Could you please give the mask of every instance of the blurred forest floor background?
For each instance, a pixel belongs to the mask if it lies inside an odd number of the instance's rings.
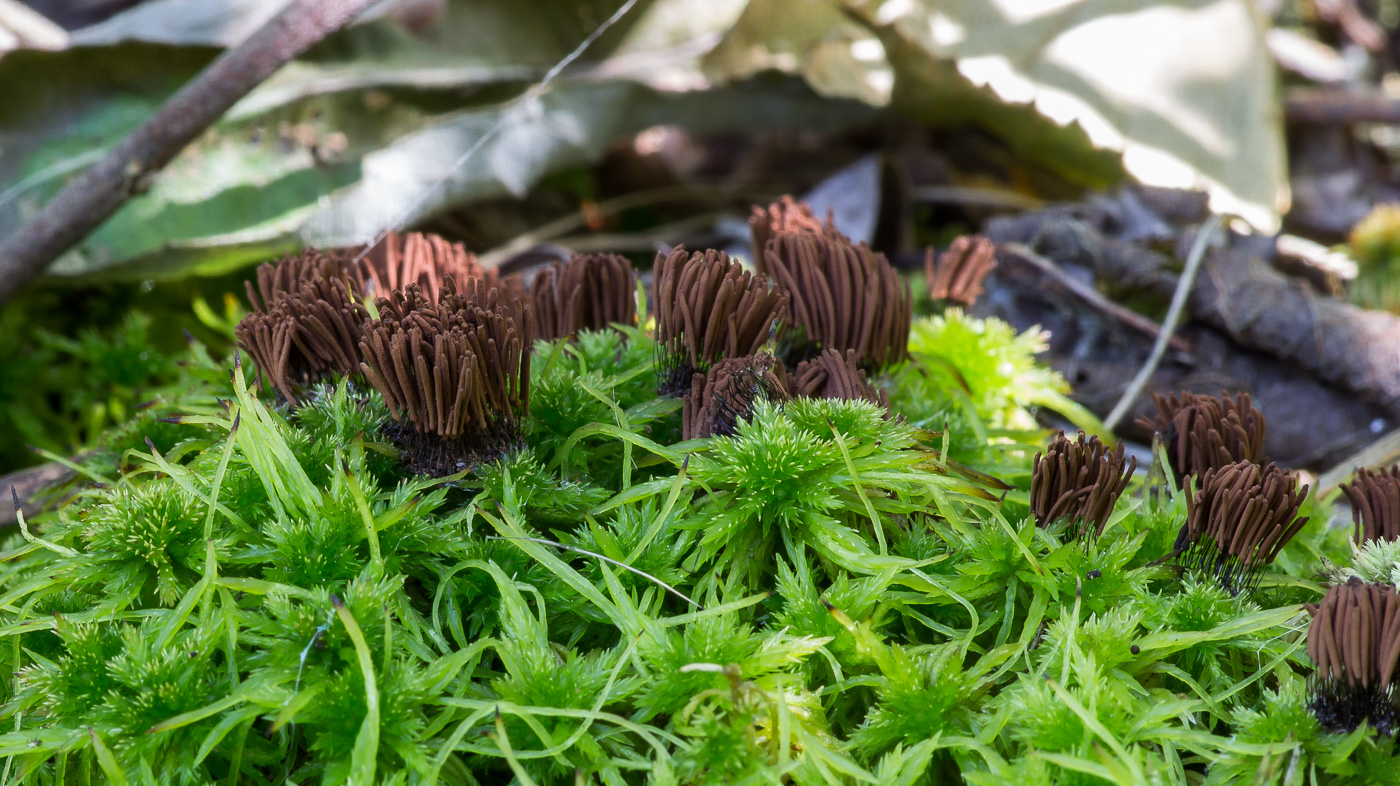
[[[975,311],[1051,332],[1050,358],[1086,407],[1106,417],[1151,352],[1193,243],[1210,240],[1181,325],[1137,402],[1117,421],[1130,439],[1154,392],[1249,390],[1270,421],[1270,457],[1320,473],[1393,450],[1400,401],[1400,0],[638,0],[543,92],[529,89],[623,4],[615,0],[404,0],[381,3],[248,94],[115,214],[0,310],[0,475],[91,448],[103,430],[138,417],[175,370],[187,336],[228,349],[250,266],[303,246],[355,246],[387,228],[428,230],[465,243],[487,263],[523,271],[574,252],[621,251],[645,269],[658,251],[681,243],[749,256],[748,211],[783,194],[802,195],[850,236],[871,243],[921,282],[926,249],[977,231],[1000,243],[999,262]],[[277,0],[0,0],[0,240],[14,233],[69,181],[147,117],[223,50],[247,38],[285,3]],[[1232,215],[1228,233],[1201,232],[1212,211]]]

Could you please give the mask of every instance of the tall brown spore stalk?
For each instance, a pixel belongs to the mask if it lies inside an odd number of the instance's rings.
[[[1316,669],[1311,685],[1309,705],[1323,727],[1332,733],[1350,733],[1365,721],[1383,734],[1391,736],[1397,729],[1397,691],[1393,681],[1400,656],[1400,597],[1392,586],[1365,583],[1357,577],[1347,583],[1331,587],[1319,605],[1307,607],[1312,615],[1306,639],[1307,652]]]
[[[1213,576],[1223,588],[1234,594],[1254,590],[1261,572],[1308,521],[1308,517],[1298,517],[1297,513],[1307,495],[1308,486],[1297,487],[1297,478],[1272,464],[1265,466],[1243,461],[1207,470],[1201,479],[1200,489],[1187,497],[1187,520],[1178,537],[1177,547],[1178,561],[1183,567]]]
[[[712,250],[691,253],[679,247],[668,255],[658,255],[654,270],[656,301],[656,336],[658,344],[658,393],[678,397],[691,390],[691,377],[697,372],[704,372],[721,359],[755,355],[766,342],[780,334],[787,315],[788,298],[770,287],[765,279],[747,272],[721,252]]]
[[[252,357],[260,373],[285,399],[296,405],[296,388],[338,373],[350,373],[358,368],[358,345],[367,311],[360,301],[359,283],[347,273],[348,256],[340,252],[326,252],[311,249],[259,267],[256,274],[257,287],[250,281],[245,284],[252,310],[234,329],[238,345]]]
[[[1205,471],[1239,461],[1258,462],[1262,459],[1266,422],[1263,412],[1253,407],[1248,393],[1240,393],[1234,398],[1223,392],[1219,398],[1184,392],[1168,396],[1153,395],[1156,413],[1153,418],[1139,418],[1139,425],[1155,431],[1164,444],[1178,487],[1183,487],[1188,475],[1200,477]]]

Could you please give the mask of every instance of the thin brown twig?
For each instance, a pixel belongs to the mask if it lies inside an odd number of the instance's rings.
[[[134,195],[146,190],[151,178],[212,123],[218,120],[232,105],[290,60],[358,16],[374,0],[295,0],[241,44],[221,55],[172,97],[156,113],[68,185],[37,214],[0,245],[0,306],[14,296],[24,285],[67,249],[79,242]]]
[[[1149,357],[1127,388],[1119,401],[1104,421],[1104,427],[1111,432],[1127,413],[1152,375],[1165,352],[1168,341],[1175,330],[1211,238],[1226,218],[1223,214],[1213,214],[1199,229],[1190,251],[1167,314],[1162,323],[1162,330],[1155,342]]]
[[[1022,243],[1006,242],[997,245],[999,261],[1018,262],[1051,280],[1084,303],[1127,326],[1155,339],[1161,332],[1161,327],[1156,322],[1109,299],[1091,285],[1075,278],[1064,270],[1054,261],[1036,252]],[[1194,348],[1189,342],[1177,335],[1169,337],[1169,345],[1174,351],[1189,352]]]

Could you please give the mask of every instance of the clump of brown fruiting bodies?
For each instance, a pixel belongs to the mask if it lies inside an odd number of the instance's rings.
[[[1357,577],[1347,583],[1331,587],[1319,604],[1307,607],[1312,616],[1306,639],[1307,652],[1317,670],[1310,683],[1309,706],[1325,731],[1348,734],[1366,722],[1382,734],[1391,735],[1397,731],[1397,690],[1394,680],[1397,663],[1400,659],[1400,597],[1392,586],[1365,583]]]
[[[1350,483],[1340,484],[1351,505],[1355,529],[1354,538],[1358,545],[1374,540],[1394,541],[1400,539],[1400,465],[1395,465],[1386,470],[1358,469]]]
[[[782,234],[810,234],[836,237],[840,235],[829,216],[824,223],[817,218],[807,203],[796,200],[791,195],[785,195],[776,202],[764,207],[754,206],[749,221],[752,239],[752,263],[757,271],[767,274],[765,251],[770,240]]]
[[[996,248],[993,242],[981,236],[972,235],[957,237],[945,251],[936,258],[932,247],[926,251],[925,264],[925,274],[929,299],[935,303],[971,307],[981,295],[984,280],[996,267]]]
[[[1178,487],[1183,487],[1188,476],[1201,477],[1207,470],[1242,461],[1258,463],[1262,459],[1266,421],[1262,412],[1252,406],[1249,394],[1241,392],[1234,398],[1223,392],[1220,398],[1184,392],[1168,396],[1153,395],[1156,413],[1153,418],[1139,418],[1139,426],[1156,431],[1163,444]]]
[[[1308,486],[1298,487],[1297,478],[1274,464],[1262,466],[1246,460],[1207,470],[1201,478],[1200,488],[1187,496],[1187,520],[1179,534],[1176,546],[1177,561],[1182,567],[1212,576],[1221,587],[1233,594],[1252,591],[1256,586],[1261,572],[1310,519],[1297,515],[1308,491]]]
[[[401,235],[391,232],[367,251],[363,248],[353,249],[358,262],[353,266],[352,273],[360,283],[362,291],[373,297],[387,297],[396,291],[405,291],[415,283],[430,302],[436,303],[448,279],[463,287],[468,281],[483,281],[487,289],[498,289],[511,296],[524,298],[525,289],[518,276],[502,277],[496,269],[483,267],[474,254],[469,253],[462,243],[454,243],[434,234],[412,233]]]
[[[790,383],[782,362],[767,353],[761,352],[751,356],[721,360],[705,372],[698,372],[692,376],[692,389],[683,399],[683,438],[687,440],[713,436],[730,436],[736,433],[740,423],[752,420],[754,407],[760,400],[780,402],[788,400]]]
[[[811,398],[863,400],[879,405],[888,413],[889,407],[888,393],[882,388],[874,386],[857,364],[855,350],[848,350],[844,353],[834,349],[827,349],[814,358],[799,363],[793,373],[791,389],[794,395]]]
[[[403,449],[405,463],[418,474],[448,475],[507,454],[522,446],[521,421],[529,411],[531,310],[519,301],[499,302],[499,290],[483,290],[485,283],[478,281],[464,293],[457,293],[452,279],[448,278],[436,307],[427,303],[419,284],[410,284],[408,292],[380,300],[381,319],[367,323],[361,346],[361,369],[370,385],[381,393],[395,421],[407,418],[411,428],[392,429],[390,435]]]
[[[256,273],[257,287],[247,281],[246,290],[253,309],[234,329],[238,346],[252,357],[262,375],[286,400],[297,403],[296,390],[335,373],[350,373],[358,364],[357,348],[367,311],[359,301],[362,294],[357,280],[348,274],[348,254],[308,250],[259,267]]]
[[[246,289],[254,309],[235,329],[240,346],[252,355],[260,371],[288,402],[297,405],[296,389],[338,374],[360,373],[382,395],[396,423],[384,433],[400,446],[403,463],[415,473],[445,476],[517,449],[521,443],[520,419],[528,413],[531,319],[518,280],[486,272],[462,246],[431,235],[391,235],[371,250],[307,251],[258,268],[256,289],[251,282]],[[379,318],[372,320],[363,299],[376,290]]]
[[[769,287],[765,279],[748,272],[722,252],[712,250],[692,253],[680,247],[668,254],[658,254],[654,269],[658,363],[658,394],[676,397],[691,391],[693,374],[707,371],[721,359],[755,355],[774,335],[779,335],[788,312],[788,297]]]
[[[794,334],[789,357],[794,361],[811,358],[825,349],[855,352],[858,365],[873,372],[904,360],[912,318],[912,299],[907,285],[884,257],[863,243],[855,244],[835,233],[792,232],[776,234],[767,241],[764,252],[764,267],[772,277],[775,289],[789,298]]]
[[[573,336],[583,329],[602,330],[613,324],[632,325],[636,320],[636,274],[627,258],[612,254],[576,255],[566,263],[556,263],[539,269],[530,285],[530,297],[534,315],[534,340],[552,340]]]
[[[1079,430],[1077,440],[1071,440],[1061,431],[1043,453],[1037,453],[1033,460],[1033,471],[1030,497],[1032,512],[1038,525],[1043,527],[1062,519],[1068,519],[1078,523],[1078,537],[1100,535],[1136,468],[1136,458],[1125,459],[1123,442],[1110,451],[1096,436],[1086,438],[1085,431]]]
[[[240,325],[240,339],[284,398],[295,404],[294,389],[336,373],[358,373],[382,395],[396,424],[385,433],[401,447],[403,461],[416,473],[447,475],[512,451],[521,444],[519,420],[528,413],[529,353],[533,340],[572,337],[581,330],[636,323],[636,274],[625,258],[614,255],[581,256],[540,270],[530,288],[484,267],[463,246],[432,235],[391,233],[372,247],[324,253],[310,251],[259,271],[259,295],[248,288],[257,311]],[[784,401],[793,396],[862,399],[888,408],[888,397],[866,375],[903,359],[911,317],[909,291],[883,256],[840,235],[830,220],[819,222],[806,205],[788,198],[754,214],[756,252],[779,283],[751,274],[720,251],[689,252],[682,248],[658,256],[654,270],[659,393],[683,397],[684,438],[732,434],[760,400]],[[806,338],[793,376],[770,350],[782,340],[795,301],[801,305],[795,320]],[[371,320],[364,302],[373,296],[378,318]],[[965,288],[968,275],[953,276]]]

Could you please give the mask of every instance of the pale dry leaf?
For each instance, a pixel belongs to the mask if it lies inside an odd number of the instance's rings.
[[[932,124],[974,122],[1005,138],[1014,151],[1088,186],[1111,181],[1116,165],[1145,184],[1204,189],[1211,194],[1213,209],[1239,214],[1260,229],[1275,230],[1287,205],[1286,162],[1272,60],[1265,42],[1265,24],[1247,0],[1171,0],[1148,4],[1135,0],[753,0],[732,31],[705,63],[715,79],[739,78],[758,70],[775,68],[803,74],[818,91],[885,104]],[[864,88],[858,91],[833,79],[820,54],[835,42],[847,42]],[[863,28],[875,34],[883,51],[876,52],[859,31]],[[1121,163],[1096,155],[1095,150],[1112,152]]]

